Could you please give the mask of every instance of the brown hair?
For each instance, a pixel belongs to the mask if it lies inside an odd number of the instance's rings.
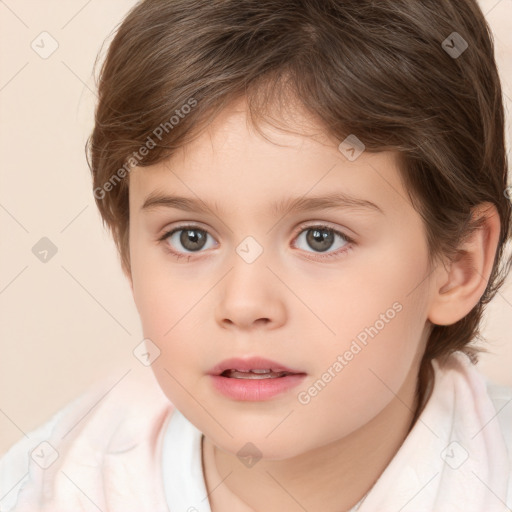
[[[502,225],[495,262],[485,293],[470,313],[452,326],[433,326],[421,366],[419,391],[420,399],[431,369],[430,360],[463,349],[476,361],[480,348],[467,346],[480,335],[479,326],[483,310],[502,284],[511,264],[503,252],[509,236],[511,205],[504,192],[507,187],[507,164],[501,84],[496,66],[491,32],[476,0],[343,0],[147,0],[137,3],[117,29],[101,69],[94,129],[86,147],[96,201],[104,222],[111,228],[125,272],[129,273],[128,228],[129,221],[128,180],[124,179],[133,165],[146,166],[165,160],[236,98],[247,98],[251,119],[256,123],[295,100],[340,141],[354,133],[365,145],[367,151],[397,150],[401,160],[400,172],[412,203],[424,220],[431,261],[441,255],[455,256],[462,240],[477,226],[471,222],[472,207],[487,201],[496,205]],[[450,48],[461,49],[460,56],[449,52]]]

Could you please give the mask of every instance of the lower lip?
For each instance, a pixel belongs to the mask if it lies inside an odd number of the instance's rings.
[[[232,399],[244,401],[260,401],[267,400],[275,396],[283,393],[297,386],[305,378],[305,374],[294,374],[276,378],[250,379],[243,379],[231,378],[218,375],[211,375],[214,387],[222,394]]]

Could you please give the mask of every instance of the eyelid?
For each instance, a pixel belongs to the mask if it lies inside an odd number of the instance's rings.
[[[201,230],[205,232],[216,240],[211,231],[212,231],[210,227],[205,227],[200,224],[196,222],[189,222],[183,221],[183,223],[175,225],[170,228],[167,227],[160,231],[160,234],[157,235],[157,241],[162,241],[169,237],[172,234],[177,231],[184,230],[188,228],[194,229]]]
[[[316,227],[331,230],[335,233],[340,235],[346,239],[348,243],[355,243],[355,235],[349,235],[346,231],[353,232],[343,227],[338,227],[327,221],[319,221],[307,221],[299,225],[294,233],[294,239],[296,239],[302,231]]]
[[[293,235],[295,239],[304,229],[319,227],[327,228],[344,236],[349,241],[353,242],[352,235],[346,235],[346,228],[337,228],[327,221],[317,220],[319,221],[307,221],[303,222],[294,230]],[[199,224],[200,223],[183,221],[183,224],[176,225],[171,228],[164,228],[158,236],[157,234],[157,241],[161,241],[166,239],[173,233],[182,229],[189,228],[203,230],[211,236],[213,236],[209,228],[204,227]]]

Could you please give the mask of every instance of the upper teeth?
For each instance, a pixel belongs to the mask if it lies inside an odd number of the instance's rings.
[[[234,371],[243,372],[251,372],[259,374],[271,373],[271,369],[253,369],[249,370],[236,370]]]
[[[229,370],[225,370],[222,375],[230,378],[247,379],[268,379],[281,377],[287,375],[287,372],[279,371],[273,371],[270,369],[264,369],[242,370],[231,369]]]

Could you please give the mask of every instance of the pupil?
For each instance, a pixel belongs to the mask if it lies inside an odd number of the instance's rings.
[[[192,251],[203,248],[206,239],[205,232],[201,230],[195,229],[193,230],[184,230],[181,232],[180,241],[183,246],[187,249]]]
[[[323,252],[327,250],[332,246],[334,235],[331,230],[323,229],[315,229],[317,228],[308,230],[307,240],[308,244],[313,248],[320,252]],[[318,246],[314,247],[316,243]]]

